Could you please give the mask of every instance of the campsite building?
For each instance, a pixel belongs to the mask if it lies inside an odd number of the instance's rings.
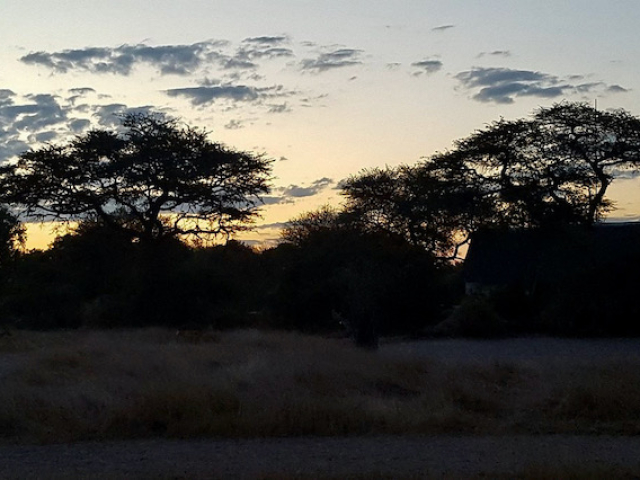
[[[564,227],[554,230],[537,229],[505,230],[481,230],[472,235],[464,267],[465,289],[468,295],[488,294],[508,288],[515,288],[528,295],[534,294],[541,284],[559,284],[583,273],[620,264],[632,258],[640,258],[640,222],[627,222],[623,223],[600,223],[590,227]]]

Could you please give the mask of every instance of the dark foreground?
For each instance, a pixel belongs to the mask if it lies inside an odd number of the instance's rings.
[[[602,475],[635,479],[640,473],[640,437],[539,435],[535,436],[454,436],[414,437],[286,438],[278,439],[178,441],[168,440],[153,440],[37,446],[0,446],[0,479],[53,478],[183,478],[260,479],[269,478],[453,478],[551,478],[559,476],[563,478],[597,478]]]

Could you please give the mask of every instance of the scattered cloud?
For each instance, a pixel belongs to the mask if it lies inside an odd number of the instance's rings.
[[[68,122],[69,128],[72,132],[76,133],[80,133],[86,130],[90,127],[91,123],[90,120],[86,119],[74,119]]]
[[[4,128],[8,127],[17,130],[24,130],[33,131],[59,123],[67,118],[65,111],[62,109],[55,96],[49,94],[27,95],[26,98],[27,103],[15,104],[13,100],[9,97],[10,102],[1,104],[0,109],[0,127]]]
[[[244,128],[244,122],[240,120],[233,119],[228,122],[228,123],[224,125],[224,128],[230,130],[236,130]]]
[[[0,89],[0,107],[10,105],[12,105],[14,101],[14,97],[17,95],[11,90],[7,89]]]
[[[267,230],[278,229],[278,230],[282,229],[289,224],[286,222],[276,222],[274,223],[264,224],[254,227],[257,230]]]
[[[285,36],[259,36],[257,37],[252,37],[244,39],[243,43],[255,44],[264,45],[280,45],[284,43],[289,43],[289,37]]]
[[[338,48],[328,52],[321,53],[315,58],[302,60],[301,65],[302,70],[317,74],[332,70],[359,65],[363,63],[362,58],[362,50],[343,48]]]
[[[295,57],[294,53],[292,49],[285,46],[290,42],[289,37],[285,36],[262,36],[258,37],[246,38],[242,43],[237,53],[237,57],[251,60],[265,58],[271,59],[278,58]]]
[[[148,114],[153,113],[157,113],[158,109],[152,106],[148,106],[130,107],[124,104],[116,103],[112,103],[114,104],[102,105],[92,107],[92,117],[97,119],[98,124],[102,127],[113,128],[117,128],[121,127],[121,116],[132,113],[144,113]]]
[[[511,52],[507,50],[494,50],[496,51],[488,52],[482,52],[477,55],[477,58],[481,58],[489,56],[492,57],[500,57],[504,58],[511,57]]]
[[[48,52],[42,51],[30,53],[20,58],[24,64],[43,66],[57,73],[67,73],[71,71],[86,71],[99,74],[105,74],[130,75],[136,66],[144,64],[154,67],[162,74],[185,75],[193,74],[203,67],[216,64],[224,69],[243,68],[255,68],[254,64],[243,58],[238,58],[222,52],[220,48],[228,46],[230,42],[219,40],[211,40],[187,45],[171,45],[151,46],[144,44],[130,45],[126,44],[115,48],[105,47],[88,47],[80,49],[72,49],[55,52]]]
[[[581,76],[573,76],[564,78],[538,71],[520,70],[505,68],[473,68],[472,70],[461,72],[455,76],[462,86],[473,93],[472,99],[482,102],[489,102],[505,104],[513,103],[517,97],[556,98],[573,94],[591,94],[595,92],[603,92],[615,93],[626,90],[621,86],[609,86],[602,82],[589,82],[577,83],[585,78]]]
[[[40,144],[68,140],[71,136],[80,134],[93,126],[120,127],[120,115],[131,112],[149,112],[158,110],[150,106],[133,108],[117,103],[102,105],[85,103],[77,104],[76,99],[82,95],[96,93],[92,88],[73,88],[66,91],[68,95],[37,94],[19,95],[8,89],[0,90],[0,163],[8,160],[31,148],[38,148]]]
[[[295,94],[295,92],[285,90],[281,85],[269,87],[259,87],[243,85],[230,85],[225,84],[221,85],[206,86],[172,89],[164,91],[169,97],[186,97],[195,106],[207,105],[215,102],[218,100],[228,100],[234,102],[259,102],[265,99],[285,97]]]
[[[134,69],[141,65],[151,66],[163,75],[175,75],[182,76],[191,75],[209,67],[215,67],[225,70],[254,70],[258,68],[257,60],[290,57],[295,56],[293,50],[286,46],[289,41],[287,36],[265,36],[244,39],[234,52],[228,52],[232,47],[230,42],[223,40],[211,40],[185,45],[168,45],[152,46],[144,44],[129,45],[127,44],[116,47],[89,47],[78,49],[69,49],[56,52],[37,51],[20,57],[20,61],[28,65],[35,65],[47,68],[56,73],[67,73],[73,71],[82,71],[99,74],[131,75]]]
[[[295,202],[296,199],[310,197],[320,193],[334,184],[334,180],[330,178],[324,177],[315,181],[314,181],[309,185],[290,185],[286,187],[279,187],[272,190],[272,195],[270,196],[263,197],[263,202],[267,205],[291,203]],[[287,160],[282,158],[279,160]]]
[[[0,143],[0,162],[7,160],[18,155],[23,152],[29,150],[29,144],[22,140],[11,138],[7,140],[3,139]]]
[[[291,109],[286,101],[285,103],[279,104],[272,104],[268,106],[268,113],[287,113],[291,111]]]
[[[194,106],[211,103],[219,99],[225,99],[237,101],[251,101],[256,100],[259,96],[258,89],[254,87],[244,86],[222,85],[224,86],[208,86],[187,88],[171,89],[166,91],[167,95],[174,97],[182,96],[188,98]]]
[[[437,32],[441,32],[449,30],[455,28],[455,25],[451,24],[446,24],[448,25],[444,25],[432,28],[432,31]]]
[[[29,137],[29,142],[46,143],[50,143],[58,137],[58,132],[54,131],[47,131],[41,132],[36,134]]]
[[[84,96],[89,94],[96,93],[95,89],[87,87],[84,87],[80,88],[73,88],[68,90],[69,93],[73,95]]]
[[[612,85],[607,87],[607,91],[610,93],[624,93],[629,92],[629,89],[627,89],[619,85]]]
[[[427,75],[435,73],[442,69],[443,65],[442,61],[436,60],[422,60],[424,61],[415,62],[411,64],[411,66],[420,69],[413,74],[417,76],[424,74],[428,74]]]
[[[333,184],[333,179],[325,177],[311,183],[311,185],[307,186],[291,185],[282,189],[282,193],[284,197],[291,197],[298,198],[307,197],[315,195],[319,193],[326,188]]]

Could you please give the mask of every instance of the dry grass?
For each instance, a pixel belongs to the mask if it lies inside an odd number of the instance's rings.
[[[344,341],[284,333],[242,331],[219,333],[193,342],[176,339],[175,331],[149,329],[125,331],[15,332],[13,336],[0,338],[0,441],[39,443],[154,437],[188,438],[202,436],[243,437],[272,436],[462,433],[468,434],[535,433],[581,433],[640,434],[640,372],[634,365],[616,364],[566,369],[498,364],[481,367],[455,367],[415,360],[390,359],[378,353],[359,350]]]

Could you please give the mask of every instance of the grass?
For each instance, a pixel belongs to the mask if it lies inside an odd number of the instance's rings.
[[[474,434],[544,433],[617,434],[640,434],[640,371],[635,364],[615,363],[589,367],[529,366],[502,364],[461,367],[416,360],[392,359],[378,353],[356,349],[347,342],[292,333],[260,332],[252,330],[224,332],[188,341],[165,329],[39,332],[16,331],[12,336],[0,338],[0,443],[45,443],[132,438],[257,437],[314,435],[427,434],[451,433]]]

